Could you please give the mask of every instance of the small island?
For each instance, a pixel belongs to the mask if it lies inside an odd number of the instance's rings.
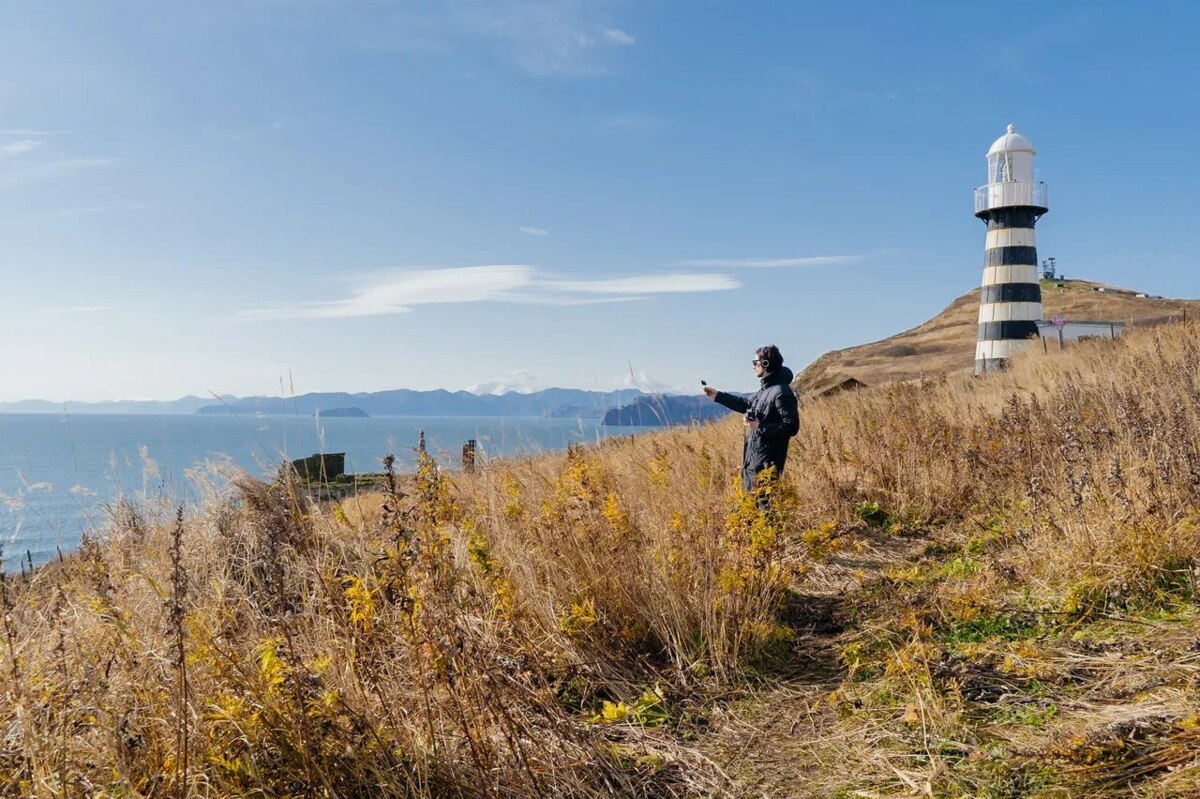
[[[369,418],[369,414],[358,407],[351,406],[349,407],[341,407],[326,409],[318,409],[313,415],[325,418]]]

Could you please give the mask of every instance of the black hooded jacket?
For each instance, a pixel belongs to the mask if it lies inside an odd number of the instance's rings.
[[[732,411],[744,414],[748,411],[753,411],[752,419],[759,421],[759,427],[746,433],[744,448],[743,474],[747,479],[770,465],[775,465],[777,473],[782,473],[786,460],[789,440],[799,432],[798,401],[790,385],[794,374],[786,366],[762,376],[760,389],[748,398],[719,391],[713,399]]]

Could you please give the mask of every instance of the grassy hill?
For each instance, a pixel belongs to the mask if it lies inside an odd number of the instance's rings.
[[[736,418],[533,458],[485,463],[472,475],[446,473],[425,457],[416,475],[389,477],[382,492],[317,503],[300,486],[241,478],[186,514],[166,503],[114,507],[108,528],[63,562],[0,580],[0,796],[765,797],[1183,797],[1200,793],[1200,322],[1135,329],[1119,342],[1084,342],[1063,353],[1033,351],[1000,374],[893,384],[810,401],[783,480],[769,486],[770,511],[738,487],[741,428]]]
[[[921,325],[882,340],[827,353],[808,366],[792,384],[804,393],[820,391],[851,377],[869,385],[948,374],[973,372],[980,290],[976,288],[953,302],[939,314]],[[1200,314],[1200,300],[1186,300],[1140,297],[1134,291],[1082,280],[1041,281],[1045,319],[1063,315],[1072,320],[1124,322],[1128,328],[1151,326]]]

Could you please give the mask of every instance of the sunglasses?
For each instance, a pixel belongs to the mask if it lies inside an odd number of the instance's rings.
[[[756,359],[752,360],[752,366],[758,366],[769,367],[770,363],[769,359],[762,358],[764,359]]]

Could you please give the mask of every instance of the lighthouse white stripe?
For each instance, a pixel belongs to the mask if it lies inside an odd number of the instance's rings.
[[[1033,302],[998,302],[981,305],[978,319],[978,323],[1012,321],[1034,321],[1042,319],[1042,304]]]
[[[994,341],[984,341],[978,342],[976,352],[976,360],[998,358],[1006,358],[1018,352],[1025,351],[1030,347],[1032,342],[1028,340],[998,340]]]
[[[986,232],[985,249],[1008,246],[1036,246],[1034,230],[1029,228],[1006,228],[990,230]]]
[[[1004,283],[1037,283],[1039,279],[1038,268],[1034,265],[1010,265],[986,267],[983,272],[983,277],[981,285],[988,285]]]

